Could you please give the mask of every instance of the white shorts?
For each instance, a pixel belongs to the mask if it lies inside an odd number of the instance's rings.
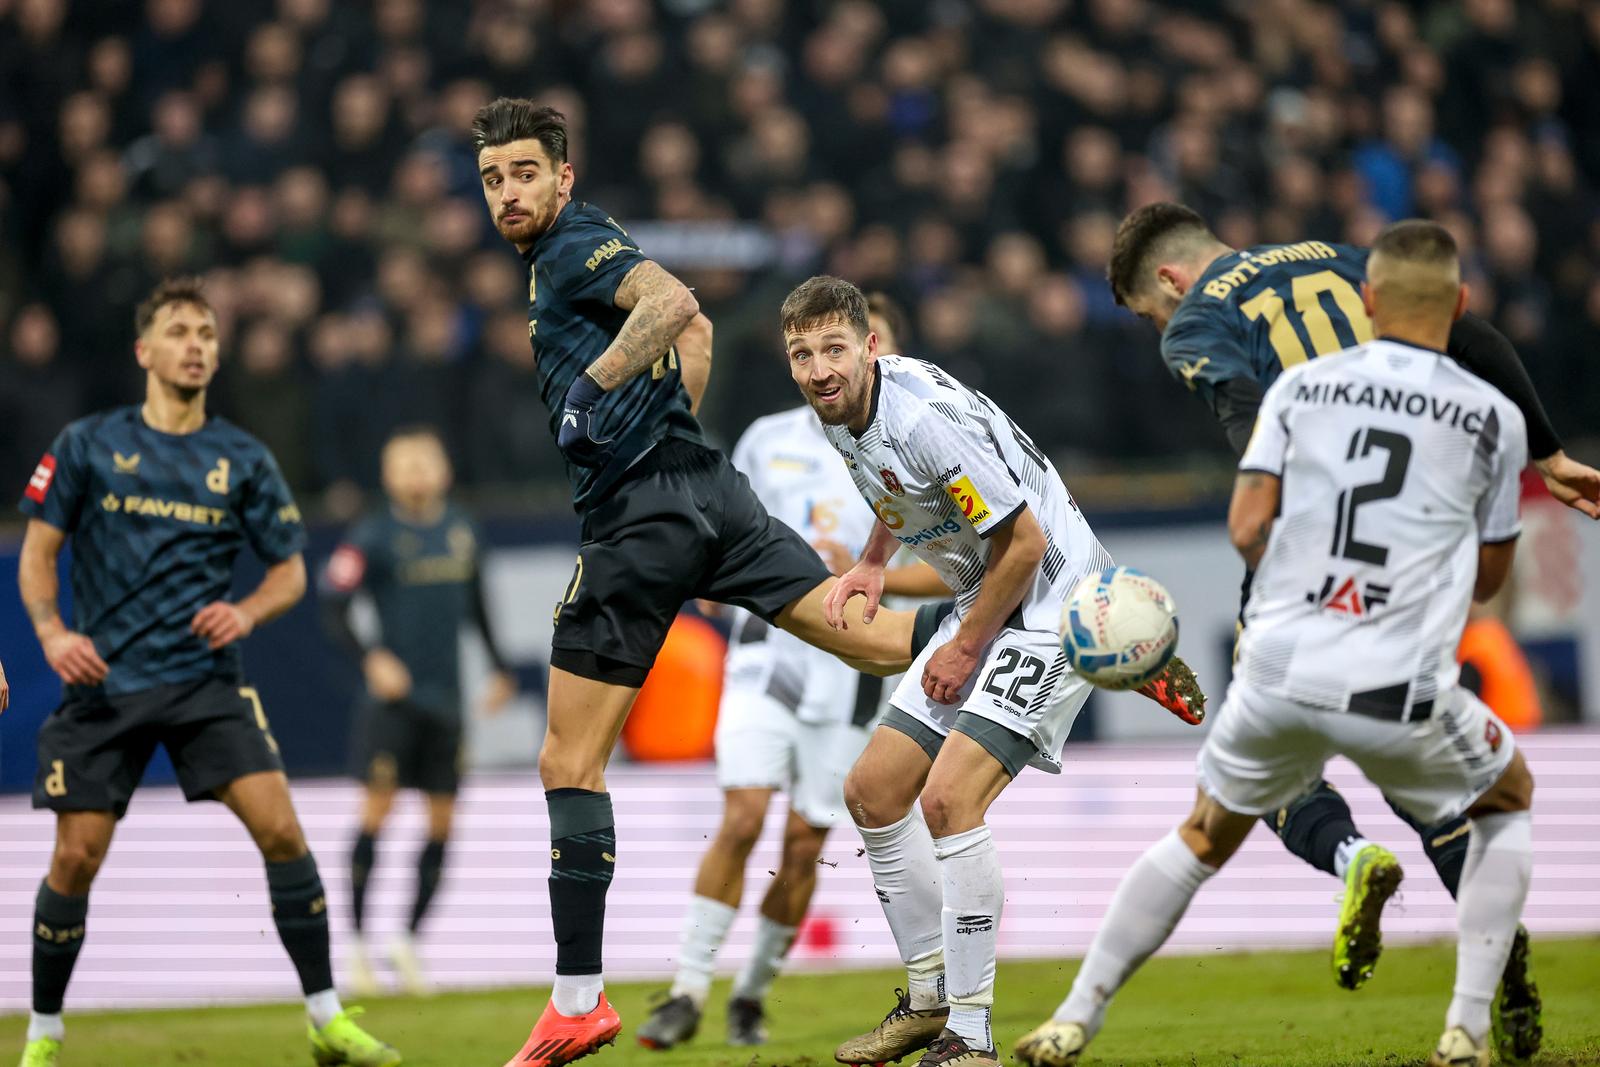
[[[1093,688],[1070,668],[1057,633],[1007,628],[999,633],[981,655],[978,667],[953,704],[937,704],[922,689],[922,675],[927,662],[959,629],[960,621],[954,613],[945,618],[936,633],[902,678],[889,704],[946,737],[960,712],[969,712],[1030,740],[1037,752],[1027,765],[1060,774],[1062,749],[1075,720]]]
[[[1198,758],[1199,785],[1226,808],[1240,814],[1261,815],[1281,809],[1311,789],[1322,776],[1325,761],[1335,754],[1348,757],[1383,794],[1427,826],[1462,815],[1502,775],[1516,750],[1513,734],[1484,703],[1460,687],[1437,697],[1430,718],[1410,723],[1313,708],[1286,698],[1262,695],[1236,683],[1231,687]]]
[[[720,789],[767,788],[786,791],[792,810],[813,827],[828,828],[845,819],[843,792],[844,779],[869,739],[869,726],[855,726],[847,722],[803,722],[789,709],[762,690],[734,686],[723,691],[715,734],[717,778]]]

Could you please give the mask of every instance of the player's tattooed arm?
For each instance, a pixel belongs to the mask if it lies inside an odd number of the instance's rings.
[[[688,287],[653,261],[646,260],[634,267],[621,282],[613,299],[614,306],[631,312],[608,349],[586,369],[588,376],[603,389],[608,391],[620,386],[648,368],[665,354],[699,311],[698,302]]]
[[[1265,471],[1247,470],[1239,473],[1236,480],[1228,518],[1230,537],[1248,567],[1254,571],[1266,550],[1274,520],[1278,511],[1281,493],[1281,478]]]
[[[63,531],[36,518],[28,523],[20,556],[18,574],[19,588],[48,664],[66,684],[95,685],[105,680],[110,668],[98,653],[91,638],[67,628],[60,617],[58,606],[59,584],[57,561],[66,536]]]

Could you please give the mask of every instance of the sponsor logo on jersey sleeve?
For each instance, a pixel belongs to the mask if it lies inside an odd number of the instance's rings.
[[[328,585],[335,591],[343,593],[352,591],[360,585],[366,571],[366,558],[359,548],[351,544],[343,544],[330,557],[325,573]]]
[[[991,510],[968,476],[962,476],[951,482],[946,489],[970,524],[977,526],[991,517]]]
[[[25,493],[26,497],[37,503],[43,504],[52,483],[56,469],[56,458],[47,452],[41,459],[29,480]]]

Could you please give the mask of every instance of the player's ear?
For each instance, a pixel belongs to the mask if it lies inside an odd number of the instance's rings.
[[[876,332],[869,330],[865,339],[865,349],[868,360],[875,359],[879,349],[879,339]]]
[[[558,173],[558,193],[567,194],[571,191],[575,178],[573,167],[570,162],[563,162]]]
[[[150,367],[150,355],[148,347],[142,338],[135,340],[134,349],[137,364],[143,369],[148,370]]]
[[[1374,290],[1369,281],[1363,280],[1361,284],[1360,292],[1364,309],[1369,319],[1373,318],[1375,311],[1375,307]]]
[[[1456,304],[1452,317],[1452,322],[1459,320],[1465,313],[1468,307],[1470,299],[1470,288],[1468,284],[1462,283],[1459,288]]]
[[[1165,264],[1157,267],[1156,274],[1157,288],[1164,293],[1181,301],[1189,287],[1187,280],[1175,265]]]

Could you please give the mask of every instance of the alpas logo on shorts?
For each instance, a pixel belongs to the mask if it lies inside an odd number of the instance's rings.
[[[971,481],[970,477],[962,476],[951,482],[946,488],[968,522],[975,526],[987,520],[991,514],[990,509]]]

